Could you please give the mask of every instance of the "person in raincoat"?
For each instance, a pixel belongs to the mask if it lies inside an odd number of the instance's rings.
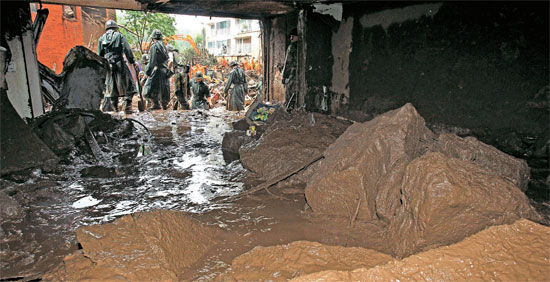
[[[285,105],[288,110],[294,109],[297,105],[298,87],[296,72],[297,72],[297,45],[298,37],[296,27],[290,33],[290,40],[291,44],[287,47],[285,58],[285,63],[283,68],[282,83],[286,86],[285,91]]]
[[[210,95],[209,87],[203,82],[203,76],[201,72],[197,71],[194,78],[191,81],[191,89],[193,94],[192,101],[192,109],[208,109],[209,107],[207,99]]]
[[[232,69],[230,73],[224,89],[224,93],[228,102],[228,110],[233,111],[239,111],[244,110],[244,103],[245,95],[247,91],[248,87],[245,74],[243,70],[239,67],[237,61],[233,61],[229,64]],[[227,95],[233,84],[233,88],[230,97],[227,97]]]
[[[149,53],[149,60],[145,70],[145,77],[146,79],[143,91],[146,98],[152,101],[153,105],[152,109],[156,110],[161,108],[166,110],[170,97],[170,86],[169,79],[171,75],[167,64],[169,57],[167,49],[162,43],[162,34],[160,30],[155,29],[152,34],[153,41]]]
[[[135,60],[128,43],[123,34],[118,31],[118,26],[116,22],[112,20],[106,21],[106,33],[99,38],[98,47],[98,55],[107,59],[110,66],[106,79],[106,87],[104,101],[102,107],[102,111],[118,111],[118,97],[125,97],[125,111],[131,113],[131,103],[133,95],[136,91],[131,91],[133,83],[131,83],[130,72],[124,60],[124,55],[131,65],[136,64]]]
[[[181,67],[177,67],[178,70],[174,76],[175,80],[175,94],[177,98],[177,102],[174,105],[174,110],[180,109],[183,110],[189,110],[189,105],[187,101],[190,99],[190,86],[189,73],[190,69],[189,65],[185,65]]]

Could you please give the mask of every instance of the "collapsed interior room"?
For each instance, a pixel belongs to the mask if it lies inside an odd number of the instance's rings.
[[[406,279],[468,279],[440,273],[459,273],[465,266],[440,262],[446,256],[442,246],[456,249],[457,256],[472,258],[474,269],[470,274],[479,279],[549,279],[550,170],[549,163],[549,27],[548,2],[412,2],[276,0],[225,1],[219,0],[128,0],[108,1],[52,0],[41,3],[204,16],[260,20],[262,50],[263,100],[274,104],[286,102],[282,72],[291,29],[298,29],[297,59],[298,114],[281,117],[255,139],[244,136],[248,126],[235,135],[237,159],[254,177],[247,179],[255,191],[235,200],[235,211],[214,200],[188,206],[186,212],[202,204],[227,209],[222,212],[208,209],[188,216],[170,211],[151,211],[158,209],[176,210],[158,205],[124,218],[121,213],[100,225],[73,226],[73,240],[61,251],[52,249],[47,261],[35,259],[26,264],[6,250],[2,258],[2,279],[79,280],[83,279],[176,280],[264,281],[271,280],[317,281],[330,278],[334,281]],[[18,184],[29,182],[26,174],[38,168],[55,172],[59,157],[28,126],[45,114],[36,48],[40,35],[37,21],[32,22],[29,4],[37,1],[2,1],[2,46],[9,50],[11,63],[4,64],[7,87],[2,86],[1,117],[1,172],[8,197],[16,198]],[[497,240],[513,242],[515,247],[507,250],[522,258],[531,251],[536,258],[507,274],[504,267],[484,277],[486,258],[473,245]],[[173,127],[181,116],[170,116],[173,120],[155,118],[140,120],[151,128],[153,139],[173,146],[172,135],[186,129]],[[93,195],[107,193],[99,187],[126,172],[113,166],[104,171]],[[64,82],[81,84],[82,92],[104,86],[98,80],[86,82],[66,76]],[[1,230],[3,249],[13,251],[9,232]],[[91,68],[101,70],[103,62],[82,55]],[[185,150],[201,150],[211,145],[202,139]],[[440,190],[418,189],[433,178]],[[148,254],[126,264],[121,263],[134,252]],[[427,275],[421,277],[403,270],[412,265]],[[227,121],[216,116],[205,128],[215,127]],[[504,261],[506,251],[485,249]],[[330,258],[304,255],[316,251]],[[464,187],[483,187],[492,186],[476,192]],[[73,68],[82,67],[77,56]],[[306,261],[326,260],[325,265]],[[137,237],[127,242],[125,235]],[[522,246],[520,238],[530,238]],[[61,98],[72,94],[61,92]],[[430,261],[420,266],[419,260]]]

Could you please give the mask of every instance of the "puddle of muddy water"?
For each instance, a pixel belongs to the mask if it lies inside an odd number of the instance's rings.
[[[7,222],[2,225],[4,236],[0,258],[2,270],[0,278],[19,277],[31,277],[36,273],[47,270],[60,261],[67,252],[77,249],[74,231],[80,226],[108,222],[126,214],[157,209],[179,210],[196,213],[229,207],[230,204],[216,205],[211,203],[213,199],[236,194],[243,189],[243,184],[235,179],[243,169],[239,163],[225,164],[221,150],[222,135],[231,129],[230,123],[235,118],[221,107],[207,112],[193,111],[183,112],[167,111],[137,113],[132,117],[148,127],[153,136],[149,136],[136,124],[140,136],[122,142],[117,152],[106,152],[107,164],[112,163],[113,173],[84,173],[89,177],[82,177],[81,171],[89,172],[90,161],[76,156],[73,163],[65,166],[62,176],[42,173],[33,182],[49,181],[53,183],[44,197],[37,197],[29,201],[25,218],[16,222]],[[12,187],[22,195],[25,189]],[[17,185],[23,187],[29,183]]]

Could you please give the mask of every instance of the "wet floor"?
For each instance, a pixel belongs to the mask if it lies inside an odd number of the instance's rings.
[[[11,196],[21,201],[25,200],[29,207],[23,220],[2,225],[5,236],[0,253],[2,272],[1,278],[16,277],[30,277],[59,263],[66,253],[77,248],[74,232],[78,226],[109,222],[123,215],[156,209],[180,210],[195,213],[227,207],[231,204],[212,204],[214,199],[235,194],[243,190],[243,185],[239,180],[243,169],[239,163],[226,164],[221,153],[221,143],[225,132],[231,130],[230,122],[237,117],[220,108],[208,111],[189,111],[185,112],[167,111],[137,113],[131,116],[150,129],[151,136],[139,124],[135,123],[136,133],[126,141],[118,142],[118,147],[105,150],[103,163],[93,163],[86,159],[76,157],[73,163],[63,167],[63,174],[46,174],[36,170],[32,179],[11,189]]]

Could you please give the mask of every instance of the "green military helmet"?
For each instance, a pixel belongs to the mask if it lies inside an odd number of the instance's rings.
[[[159,40],[162,39],[163,36],[161,31],[158,29],[154,29],[156,30],[153,30],[152,34],[152,38],[155,39]]]
[[[147,54],[143,54],[141,58],[142,61],[147,61],[149,59]]]
[[[230,68],[231,67],[238,65],[239,64],[235,61],[231,61],[229,64]]]
[[[114,28],[118,28],[118,27],[117,23],[113,20],[108,20],[105,25],[105,28],[106,30]]]

